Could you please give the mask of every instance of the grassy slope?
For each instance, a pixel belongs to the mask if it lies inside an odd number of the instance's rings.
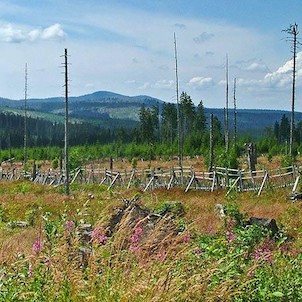
[[[53,122],[62,123],[64,123],[64,115],[59,115],[51,113],[44,112],[38,111],[34,111],[28,110],[27,112],[27,116],[33,118],[38,118]],[[15,113],[13,114],[24,116],[24,110],[12,108],[4,107],[0,107],[0,111],[4,112]],[[69,120],[72,122],[80,122],[83,120],[72,118]]]

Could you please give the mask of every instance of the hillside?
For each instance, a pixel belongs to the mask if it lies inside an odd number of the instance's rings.
[[[137,96],[127,96],[107,91],[100,91],[90,94],[69,98],[69,109],[70,117],[78,121],[83,121],[99,125],[106,128],[127,127],[135,127],[139,119],[138,114],[140,109],[143,104],[148,107],[159,105],[161,110],[164,101],[148,96],[143,95]],[[253,136],[258,136],[262,134],[265,128],[274,126],[275,121],[280,122],[282,115],[285,114],[289,119],[290,115],[289,111],[277,110],[239,109],[238,108],[237,113],[238,132],[242,134],[247,134]],[[28,105],[29,115],[33,117],[35,116],[49,120],[58,122],[63,120],[65,109],[64,97],[52,97],[54,98],[34,99],[28,99]],[[13,100],[0,98],[0,110],[14,112],[21,115],[24,107],[24,100]],[[223,126],[224,109],[215,108],[205,108],[206,115],[208,120],[211,112],[218,117]],[[230,123],[230,129],[233,129],[233,110],[231,109],[229,113]],[[302,121],[302,113],[296,112],[296,122]]]

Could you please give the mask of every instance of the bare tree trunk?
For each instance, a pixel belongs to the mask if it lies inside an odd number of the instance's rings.
[[[64,150],[65,164],[65,192],[68,196],[70,192],[69,185],[69,138],[68,111],[68,60],[67,49],[65,49],[65,56],[64,54],[65,61],[64,65],[65,69],[65,146]]]

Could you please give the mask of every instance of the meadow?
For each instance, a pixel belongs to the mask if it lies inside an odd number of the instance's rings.
[[[184,193],[182,189],[160,189],[145,193],[137,189],[107,191],[103,186],[72,184],[71,189],[72,195],[66,196],[61,187],[57,188],[35,184],[28,181],[1,182],[0,184],[0,301],[301,301],[302,279],[302,224],[301,220],[302,206],[299,201],[294,203],[289,200],[290,188],[264,191],[259,197],[254,193],[239,193],[233,192],[226,197],[224,191],[207,192],[195,191]],[[245,221],[251,216],[275,218],[280,231],[276,235],[257,225],[245,226]],[[220,218],[214,210],[217,203],[224,205],[225,216]],[[26,226],[20,226],[20,222],[25,222]]]

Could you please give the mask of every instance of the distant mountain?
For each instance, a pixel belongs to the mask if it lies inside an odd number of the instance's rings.
[[[143,95],[135,96],[127,96],[107,91],[99,91],[90,94],[74,97],[69,97],[69,104],[70,116],[73,117],[86,119],[102,119],[106,118],[131,120],[136,121],[138,120],[138,113],[143,103],[147,107],[151,107],[157,104],[161,104],[164,102],[152,97]],[[64,97],[52,97],[54,98],[34,99],[28,99],[27,102],[28,110],[32,110],[56,114],[60,115],[64,114],[65,108]],[[18,109],[24,109],[24,100],[13,100],[0,98],[0,107],[6,107]]]
[[[74,97],[69,97],[69,107],[70,117],[80,121],[84,121],[96,124],[101,125],[107,128],[122,127],[135,127],[139,119],[138,114],[143,103],[147,107],[151,107],[158,104],[161,108],[164,101],[152,97],[143,95],[135,96],[127,96],[107,91],[98,91],[90,94]],[[266,127],[272,127],[277,120],[279,123],[284,113],[290,119],[290,112],[281,110],[237,109],[237,116],[238,132],[247,134],[253,136],[260,136]],[[35,99],[28,99],[27,102],[31,116],[37,116],[51,120],[58,116],[63,122],[63,117],[65,110],[65,103],[63,97],[51,97],[53,98]],[[24,107],[24,100],[13,100],[0,98],[0,110],[13,111],[17,114],[21,114]],[[208,120],[211,112],[221,121],[223,127],[224,113],[224,109],[206,108],[205,109]],[[233,110],[229,110],[229,127],[232,132],[233,126]],[[296,122],[302,121],[302,113],[297,112],[295,116]]]
[[[290,111],[278,110],[254,109],[237,109],[237,118],[238,132],[242,134],[246,134],[254,137],[258,137],[262,135],[267,127],[273,127],[276,121],[280,123],[282,116],[285,114],[290,121]],[[224,116],[224,109],[212,108],[205,108],[205,111],[208,118],[211,112],[220,120],[223,128]],[[232,109],[229,112],[229,128],[231,132],[233,132],[234,126],[234,113]],[[295,123],[302,121],[302,112],[295,112]]]

